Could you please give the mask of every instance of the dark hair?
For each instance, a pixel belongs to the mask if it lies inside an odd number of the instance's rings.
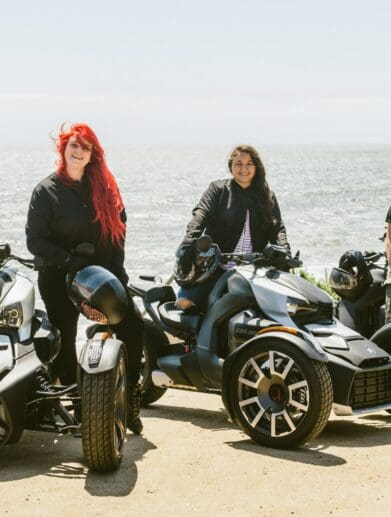
[[[76,123],[67,128],[64,123],[58,136],[55,140],[59,157],[57,169],[57,174],[61,181],[70,185],[73,183],[66,170],[65,157],[64,159],[65,148],[71,136],[75,136],[80,144],[83,144],[83,140],[88,141],[92,145],[92,150],[90,163],[86,167],[86,176],[91,189],[92,204],[95,212],[95,221],[98,221],[101,227],[101,240],[104,244],[110,241],[118,247],[123,248],[126,229],[125,224],[121,218],[121,212],[124,207],[123,202],[117,184],[113,175],[109,169],[106,163],[104,151],[95,133],[87,124],[80,123]]]
[[[256,168],[256,172],[251,184],[250,188],[255,197],[256,204],[263,213],[267,221],[271,223],[273,222],[273,214],[274,202],[272,197],[272,193],[266,179],[266,171],[259,155],[255,148],[247,144],[243,144],[235,147],[231,153],[228,160],[228,166],[231,173],[232,173],[232,166],[234,158],[240,153],[244,152],[249,154]]]

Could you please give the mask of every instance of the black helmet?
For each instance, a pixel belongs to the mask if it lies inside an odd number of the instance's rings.
[[[179,247],[176,253],[176,262],[174,272],[176,282],[181,286],[186,286],[200,284],[204,282],[212,276],[219,266],[221,253],[218,245],[212,243],[210,236],[202,236],[197,240],[196,249],[191,245],[184,245]]]
[[[333,268],[330,273],[328,281],[334,291],[343,298],[355,300],[370,286],[372,279],[369,269],[361,253],[357,251],[347,251],[341,256],[338,268]]]
[[[89,266],[80,270],[73,279],[69,288],[69,295],[72,302],[81,313],[89,319],[105,324],[118,324],[125,316],[128,309],[128,298],[124,287],[116,276],[101,266]]]

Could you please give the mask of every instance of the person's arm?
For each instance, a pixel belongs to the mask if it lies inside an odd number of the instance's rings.
[[[285,226],[283,221],[281,215],[280,209],[276,198],[274,194],[273,195],[274,206],[273,211],[273,217],[274,221],[272,233],[270,240],[270,244],[276,244],[283,247],[288,255],[291,256],[291,249],[288,240]]]
[[[215,182],[212,182],[202,196],[198,203],[194,208],[192,212],[193,217],[188,224],[186,230],[186,234],[180,246],[187,245],[193,245],[196,239],[201,236],[204,230],[215,216],[215,211],[218,201],[220,189]]]
[[[124,250],[125,242],[125,235],[120,247],[116,246],[113,247],[112,258],[112,271],[119,279],[124,285],[127,285],[129,278],[124,267],[124,260],[125,254]],[[126,225],[127,218],[125,209],[123,208],[120,215],[122,222]]]
[[[64,249],[52,243],[50,237],[50,222],[53,216],[52,210],[48,193],[43,187],[37,187],[32,194],[27,216],[27,221],[25,229],[26,233],[26,244],[29,251],[35,256],[41,256],[52,264],[61,267],[65,265],[70,258],[70,253]]]

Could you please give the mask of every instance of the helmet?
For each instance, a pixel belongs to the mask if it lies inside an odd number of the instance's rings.
[[[330,273],[328,281],[334,291],[343,298],[355,300],[370,286],[372,279],[369,269],[361,253],[357,251],[347,251],[341,256],[338,268],[333,268]]]
[[[201,284],[211,277],[217,269],[220,262],[221,253],[218,245],[212,243],[210,237],[204,236],[197,239],[197,249],[190,245],[184,245],[179,247],[176,253],[176,262],[174,272],[176,282],[181,286],[185,286]]]
[[[70,298],[75,307],[87,318],[104,324],[118,324],[125,316],[128,309],[128,300],[125,288],[121,283],[116,276],[101,266],[89,266],[80,270],[74,277],[68,289]]]

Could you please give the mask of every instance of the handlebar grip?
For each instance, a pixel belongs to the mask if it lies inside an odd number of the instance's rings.
[[[303,261],[298,259],[289,259],[287,262],[290,267],[293,268],[302,267],[303,265]]]
[[[151,282],[155,281],[156,277],[152,275],[139,275],[139,279],[147,281],[153,281]]]

